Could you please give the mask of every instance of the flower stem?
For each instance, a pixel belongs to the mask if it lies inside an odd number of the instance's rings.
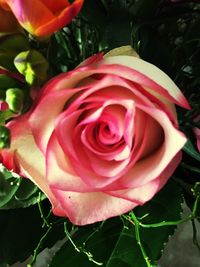
[[[148,256],[142,244],[140,234],[140,224],[137,218],[133,212],[131,212],[130,211],[129,216],[125,216],[126,220],[127,218],[129,222],[134,225],[135,229],[135,234],[137,242],[137,243],[139,246],[144,259],[146,263],[147,267],[153,267],[156,265],[152,265],[151,262],[151,261]]]
[[[67,224],[68,223],[64,222],[64,231],[69,241],[70,241],[74,248],[78,253],[83,253],[87,256],[89,261],[91,261],[95,264],[99,266],[100,266],[104,264],[100,262],[97,262],[97,261],[93,259],[93,257],[92,253],[81,247],[77,247],[73,240],[72,241],[71,235],[68,231],[67,228]],[[79,228],[75,228],[72,232],[74,234],[78,229]]]

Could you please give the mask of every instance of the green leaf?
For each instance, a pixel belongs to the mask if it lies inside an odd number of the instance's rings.
[[[17,87],[18,84],[17,81],[10,77],[4,74],[0,74],[0,90],[3,90],[14,87]]]
[[[139,43],[139,54],[141,58],[155,65],[160,68],[164,71],[169,75],[172,76],[172,68],[171,61],[172,63],[171,51],[168,43],[165,42],[162,37],[157,30],[155,24],[154,26],[148,25],[134,25],[133,28],[133,38],[132,38],[134,43]],[[159,47],[159,49],[155,49],[155,47]]]
[[[119,217],[105,221],[102,225],[96,224],[80,228],[76,232],[72,234],[71,238],[76,246],[76,250],[68,238],[66,242],[56,254],[49,267],[63,267],[68,266],[91,267],[97,265],[107,267],[147,267],[146,263],[136,239],[135,226],[127,220],[122,221]],[[157,194],[154,198],[145,205],[134,210],[134,211],[138,218],[147,216],[141,220],[142,223],[149,224],[162,221],[176,220],[180,219],[182,196],[182,192],[176,182],[170,181],[161,192]],[[164,226],[166,227],[148,228],[140,228],[141,241],[148,257],[152,264],[160,258],[164,245],[168,241],[169,235],[173,234],[176,227],[174,226]]]
[[[158,8],[160,1],[161,0],[147,0],[149,1],[143,0],[139,0],[141,1],[135,1],[135,2],[132,6],[131,10],[132,15],[137,17],[144,18],[154,17]]]
[[[99,223],[84,227],[80,228],[72,235],[72,239],[73,239],[77,247],[81,251],[85,250],[89,253],[94,254],[93,260],[97,262],[101,265],[101,263],[107,261],[111,253],[123,225],[119,218],[115,218],[100,224]],[[56,254],[51,263],[50,267],[64,267],[66,266],[93,267],[96,265],[90,260],[89,260],[87,255],[83,252],[78,252],[68,240],[61,248]]]
[[[8,171],[4,168],[2,166],[0,174],[0,209],[3,210],[8,209],[23,208],[28,207],[37,203],[38,196],[39,192],[40,191],[38,187],[33,184],[30,180],[26,178],[22,178],[13,173]],[[47,197],[43,194],[42,193],[41,200],[42,200],[46,198]]]
[[[0,173],[0,209],[13,198],[19,187],[21,182],[21,179],[13,178],[15,177],[10,177],[6,179],[2,173]]]
[[[188,139],[188,140],[184,147],[183,148],[184,152],[185,152],[193,158],[197,160],[198,161],[200,161],[200,155],[196,150],[193,145],[190,139]]]
[[[148,214],[143,220],[142,218],[142,223],[151,224],[166,221],[176,221],[180,219],[180,215],[182,211],[181,204],[183,201],[182,191],[178,184],[172,180],[152,199],[152,200],[145,205],[136,209],[135,212],[136,216],[141,218]],[[148,228],[141,228],[141,236],[143,241],[146,246],[148,256],[155,261],[161,257],[161,253],[164,248],[165,243],[167,243],[169,236],[173,235],[176,228],[176,226],[162,226],[164,227]]]
[[[0,209],[2,209],[6,210],[7,209],[26,208],[37,203],[38,199],[38,195],[40,191],[31,181],[25,178],[22,178],[22,180],[18,190],[16,192],[13,198]],[[44,200],[46,197],[43,193],[41,196],[41,200]]]
[[[88,20],[96,26],[99,30],[104,31],[104,29],[107,23],[107,11],[104,4],[101,1],[97,0],[85,0],[85,2],[83,8],[81,12],[81,16]]]
[[[109,46],[109,50],[120,46],[127,45],[131,44],[131,20],[128,12],[124,7],[124,9],[114,4],[110,7],[112,11],[109,17],[105,30],[105,34],[104,38],[106,39]]]
[[[133,225],[127,224],[127,226],[124,222],[124,226],[119,236],[115,246],[105,266],[108,267],[119,267],[123,266],[130,267],[146,267],[146,265],[136,241],[135,234],[135,230]]]
[[[16,55],[22,51],[27,50],[29,49],[29,45],[28,40],[23,34],[8,34],[6,35],[0,36],[0,66],[2,66],[7,69],[14,71],[16,71],[16,69],[13,63],[13,61]]]

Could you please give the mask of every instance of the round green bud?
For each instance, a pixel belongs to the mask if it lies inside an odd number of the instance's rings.
[[[48,62],[47,61],[42,54],[35,50],[27,50],[29,51],[24,51],[19,54],[15,57],[14,62],[15,66],[19,72],[25,76],[26,82],[30,85],[39,85],[43,83],[46,79],[49,66]]]
[[[22,90],[18,88],[11,88],[6,91],[6,99],[5,99],[9,106],[9,109],[15,113],[19,113],[22,109],[23,107],[24,95]]]

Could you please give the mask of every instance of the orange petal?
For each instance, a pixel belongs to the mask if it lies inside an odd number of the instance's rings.
[[[0,8],[0,19],[1,17],[0,24],[0,31],[1,33],[10,32],[14,32],[18,31],[19,27],[19,25],[17,21],[11,12],[5,10]]]
[[[71,5],[68,1],[60,0],[55,1],[51,0],[47,1],[48,0],[28,0],[30,1],[24,0],[7,0],[6,4],[7,3],[15,16],[21,25],[28,31],[34,35],[41,36],[49,35],[65,26],[67,24],[77,15],[81,8],[84,0],[75,0]],[[1,0],[0,5],[5,5],[5,0]]]

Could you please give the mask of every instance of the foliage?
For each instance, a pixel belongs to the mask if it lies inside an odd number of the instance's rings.
[[[4,100],[7,90],[12,87],[19,87],[25,89],[22,113],[26,111],[33,104],[30,96],[31,88],[22,78],[15,67],[14,60],[19,53],[31,49],[39,51],[44,61],[49,63],[48,73],[44,75],[47,80],[59,73],[74,69],[79,63],[91,55],[100,52],[106,52],[115,47],[130,44],[138,53],[140,57],[156,65],[168,74],[184,92],[191,106],[191,110],[187,111],[178,108],[178,118],[181,130],[187,135],[188,141],[183,149],[183,159],[171,180],[154,198],[143,206],[136,208],[128,214],[99,223],[83,227],[75,227],[65,219],[57,218],[51,213],[50,206],[43,193],[27,179],[20,177],[1,166],[0,177],[0,267],[27,259],[32,254],[29,266],[34,266],[38,253],[44,248],[53,246],[57,241],[65,237],[65,241],[51,260],[50,267],[78,266],[83,267],[97,266],[112,267],[155,267],[170,236],[174,234],[175,229],[178,225],[187,221],[192,221],[193,225],[195,243],[199,246],[196,237],[195,221],[200,219],[200,207],[199,203],[200,193],[200,170],[199,166],[200,155],[197,149],[194,127],[200,127],[194,120],[200,110],[200,97],[199,93],[200,83],[200,4],[196,1],[181,1],[173,2],[165,0],[85,0],[84,7],[79,15],[72,23],[50,37],[46,40],[40,41],[32,36],[16,34],[11,41],[11,36],[1,36],[0,53],[0,65],[10,71],[15,72],[16,76],[6,76],[0,72],[0,100]],[[192,212],[187,218],[181,218],[181,205],[185,201]],[[12,118],[13,114],[9,113],[9,117],[5,117],[4,112],[0,111],[0,124]],[[41,85],[45,82],[42,78]]]

